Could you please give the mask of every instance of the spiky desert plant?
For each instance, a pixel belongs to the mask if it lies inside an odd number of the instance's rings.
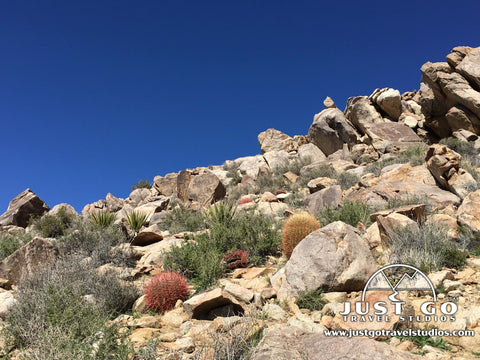
[[[285,222],[282,233],[283,241],[282,245],[283,247],[283,252],[288,259],[289,259],[294,249],[300,241],[313,231],[320,228],[320,224],[316,218],[312,215],[306,212],[303,212],[294,214],[288,218]]]
[[[216,203],[209,208],[205,213],[206,220],[209,225],[216,224],[224,224],[226,225],[230,223],[234,217],[236,212],[236,206],[233,204],[225,201],[221,201]]]
[[[96,213],[90,214],[90,221],[96,225],[105,228],[113,224],[116,218],[115,214],[105,211],[101,211]]]
[[[244,250],[238,250],[240,249],[229,252],[224,256],[223,260],[225,263],[228,269],[232,270],[238,268],[242,268],[246,267],[249,263],[248,258],[248,252]]]
[[[148,215],[140,212],[133,211],[129,213],[128,213],[126,217],[128,223],[131,229],[136,233],[138,233],[138,232],[147,221],[147,216]]]
[[[158,312],[163,312],[168,311],[174,308],[177,301],[180,300],[184,301],[187,297],[189,293],[188,285],[186,279],[179,273],[172,271],[167,271],[155,276],[146,284],[144,292],[145,292],[145,301],[147,309]]]

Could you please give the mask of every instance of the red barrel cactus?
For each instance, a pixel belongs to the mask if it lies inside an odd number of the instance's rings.
[[[146,308],[153,311],[160,312],[168,311],[174,308],[177,301],[180,300],[184,301],[189,296],[189,288],[186,279],[179,273],[172,271],[167,271],[155,276],[146,284],[144,292],[145,292],[145,298]]]

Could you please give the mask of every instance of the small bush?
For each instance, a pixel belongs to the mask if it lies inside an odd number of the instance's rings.
[[[98,226],[105,228],[111,226],[115,221],[116,217],[114,213],[111,213],[106,211],[102,211],[100,212],[91,214],[90,217],[91,222]]]
[[[283,252],[285,256],[289,259],[294,249],[298,244],[302,240],[309,234],[313,231],[320,228],[320,224],[316,218],[312,215],[306,212],[291,215],[285,222],[282,233],[282,242]]]
[[[233,162],[231,162],[228,166],[226,162],[223,166],[223,169],[227,172],[226,176],[231,179],[230,185],[234,186],[241,182],[242,178],[242,177],[239,170],[240,164]]]
[[[321,223],[326,225],[336,221],[341,221],[356,227],[359,221],[360,222],[367,226],[371,225],[370,216],[372,210],[368,204],[363,203],[359,201],[353,201],[345,200],[340,208],[334,209],[327,208],[321,211],[318,215],[319,220]]]
[[[322,296],[322,289],[317,289],[317,290],[310,292],[304,294],[298,297],[295,303],[299,308],[306,309],[313,311],[322,310],[324,306],[327,302]]]
[[[446,146],[454,151],[458,153],[462,156],[462,160],[466,160],[470,162],[474,166],[480,166],[479,151],[475,147],[474,143],[464,141],[451,137],[442,139],[439,143]]]
[[[280,239],[276,226],[271,220],[263,215],[250,212],[237,214],[229,223],[215,222],[210,225],[210,234],[203,234],[196,236],[194,241],[187,241],[180,247],[172,247],[165,256],[165,267],[180,272],[194,283],[198,288],[206,288],[214,284],[225,272],[225,267],[222,263],[222,259],[227,252],[235,250],[244,250],[248,252],[250,263],[259,264],[269,255],[277,255],[279,251]]]
[[[235,215],[236,211],[236,207],[231,203],[226,202],[222,201],[216,203],[209,207],[205,213],[206,223],[210,225],[221,223],[227,225],[231,223]]]
[[[119,245],[127,241],[125,235],[119,226],[114,225],[104,228],[99,227],[89,221],[83,221],[80,219],[73,224],[71,229],[68,230],[66,234],[57,241],[57,245],[64,255],[80,254],[86,257],[91,257],[94,262],[99,266],[106,263],[114,263],[120,265],[131,265],[129,257],[122,257],[112,252],[112,247]]]
[[[448,240],[446,229],[435,224],[420,225],[419,230],[406,227],[407,228],[397,229],[394,237],[390,239],[391,243],[390,250],[390,263],[400,263],[414,266],[427,273],[444,267],[459,268],[465,265],[466,259],[466,254],[458,248],[456,244]]]
[[[184,301],[189,296],[189,289],[185,278],[177,272],[167,271],[152,278],[145,286],[145,301],[147,309],[159,312],[165,312],[174,308],[177,301],[180,300]]]
[[[200,211],[188,209],[182,205],[177,206],[172,211],[168,212],[162,222],[158,226],[162,229],[168,230],[170,233],[175,234],[179,233],[183,231],[189,231],[193,232],[201,230],[205,228],[205,220],[203,215]]]
[[[337,181],[340,186],[341,186],[342,190],[346,190],[357,184],[360,179],[360,177],[354,174],[350,173],[343,172],[337,177]]]
[[[39,218],[33,221],[33,227],[40,232],[43,237],[57,238],[65,234],[66,230],[71,226],[74,220],[75,215],[66,212],[64,208],[60,208],[57,214],[54,215],[46,214]]]
[[[140,180],[130,187],[132,191],[136,189],[144,188],[149,189],[153,186],[152,185],[148,180]]]
[[[106,327],[105,322],[130,308],[139,294],[133,285],[121,284],[114,274],[101,274],[77,257],[69,257],[51,266],[39,271],[24,281],[19,289],[16,297],[18,302],[8,315],[5,330],[9,340],[19,349],[29,348],[25,359],[72,359],[128,359],[127,355],[131,350],[124,336],[114,327]],[[93,301],[86,300],[85,295],[90,296]],[[103,332],[103,337],[98,336],[99,332]]]
[[[138,233],[143,226],[144,226],[147,221],[147,217],[148,217],[146,214],[135,211],[133,211],[128,214],[127,213],[126,219],[131,229],[136,233]]]
[[[299,178],[299,185],[304,186],[306,186],[309,181],[319,177],[325,177],[329,178],[336,179],[338,175],[332,167],[328,165],[321,165],[319,166],[314,168],[310,170],[304,174]]]
[[[0,238],[0,262],[4,259],[9,256],[21,247],[31,240],[31,236],[28,234],[9,234]]]

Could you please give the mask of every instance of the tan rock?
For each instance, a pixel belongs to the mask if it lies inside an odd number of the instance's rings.
[[[296,183],[297,180],[299,176],[296,174],[290,171],[286,172],[288,173],[283,174],[283,176],[286,182],[289,183]]]
[[[370,219],[372,222],[376,220],[379,215],[385,217],[391,214],[395,213],[403,215],[419,223],[423,222],[425,217],[424,213],[425,211],[425,204],[420,204],[418,205],[407,205],[395,208],[383,210],[374,213],[370,215]]]
[[[174,309],[167,312],[161,316],[160,322],[162,326],[177,328],[179,328],[182,324],[190,319],[190,316],[184,311],[183,306]]]
[[[261,197],[261,201],[266,202],[278,202],[278,200],[276,196],[272,193],[267,191],[268,192],[263,193]]]
[[[219,288],[217,288],[212,290],[196,295],[184,302],[183,306],[186,313],[191,317],[195,319],[212,319],[218,316],[223,316],[220,314],[230,315],[244,312],[244,309],[238,300],[227,292]]]
[[[310,191],[310,193],[313,193],[337,184],[337,180],[326,177],[320,177],[310,180],[307,184],[307,186]]]
[[[272,151],[287,150],[285,143],[285,140],[291,139],[291,137],[275,129],[271,128],[263,132],[258,135],[258,139],[259,145],[263,154],[267,152]]]
[[[333,100],[328,96],[327,96],[323,102],[324,105],[326,109],[332,108],[336,108],[336,106]]]
[[[226,282],[225,286],[224,287],[224,291],[228,292],[230,294],[240,301],[247,303],[251,302],[253,300],[254,294],[251,290],[249,290],[231,282]]]
[[[135,320],[135,326],[139,328],[160,328],[161,326],[159,320],[156,316],[147,315],[143,315],[141,318]]]
[[[155,328],[139,328],[134,330],[133,331],[129,336],[130,342],[142,344],[147,342],[151,339],[158,337],[160,333],[161,329]]]
[[[132,309],[133,311],[133,313],[137,313],[140,314],[146,312],[146,308],[145,295],[143,295],[137,299],[134,304]]]
[[[458,209],[457,217],[459,224],[467,227],[475,232],[480,232],[480,190],[471,193],[466,196],[461,205]]]
[[[27,189],[10,201],[6,212],[0,215],[0,226],[11,225],[19,226],[24,228],[28,226],[31,216],[40,216],[47,212],[49,208],[34,192],[29,189]]]

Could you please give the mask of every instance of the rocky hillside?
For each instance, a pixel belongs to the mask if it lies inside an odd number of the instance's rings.
[[[202,167],[154,177],[152,186],[146,181],[139,182],[126,200],[107,194],[106,198],[85,206],[80,215],[67,203],[50,208],[28,188],[11,201],[0,222],[0,356],[10,359],[376,359],[394,358],[471,359],[480,356],[480,256],[480,48],[455,47],[443,63],[424,63],[419,90],[402,94],[391,88],[377,89],[369,96],[351,97],[342,112],[328,96],[322,111],[315,115],[306,135],[290,136],[272,128],[257,135],[261,154],[227,161],[221,166]],[[408,313],[407,320],[388,308],[389,321],[369,320],[359,321],[341,316],[346,302],[357,303],[370,276],[383,266],[398,263],[414,266],[426,273],[435,287],[437,312],[452,301],[457,308],[454,321],[438,317],[426,318],[420,304],[430,297],[423,291],[399,291]],[[358,337],[326,336],[329,330],[434,329],[446,331],[474,331],[474,336],[403,336],[377,335]],[[367,302],[385,301],[385,292],[368,290]]]

